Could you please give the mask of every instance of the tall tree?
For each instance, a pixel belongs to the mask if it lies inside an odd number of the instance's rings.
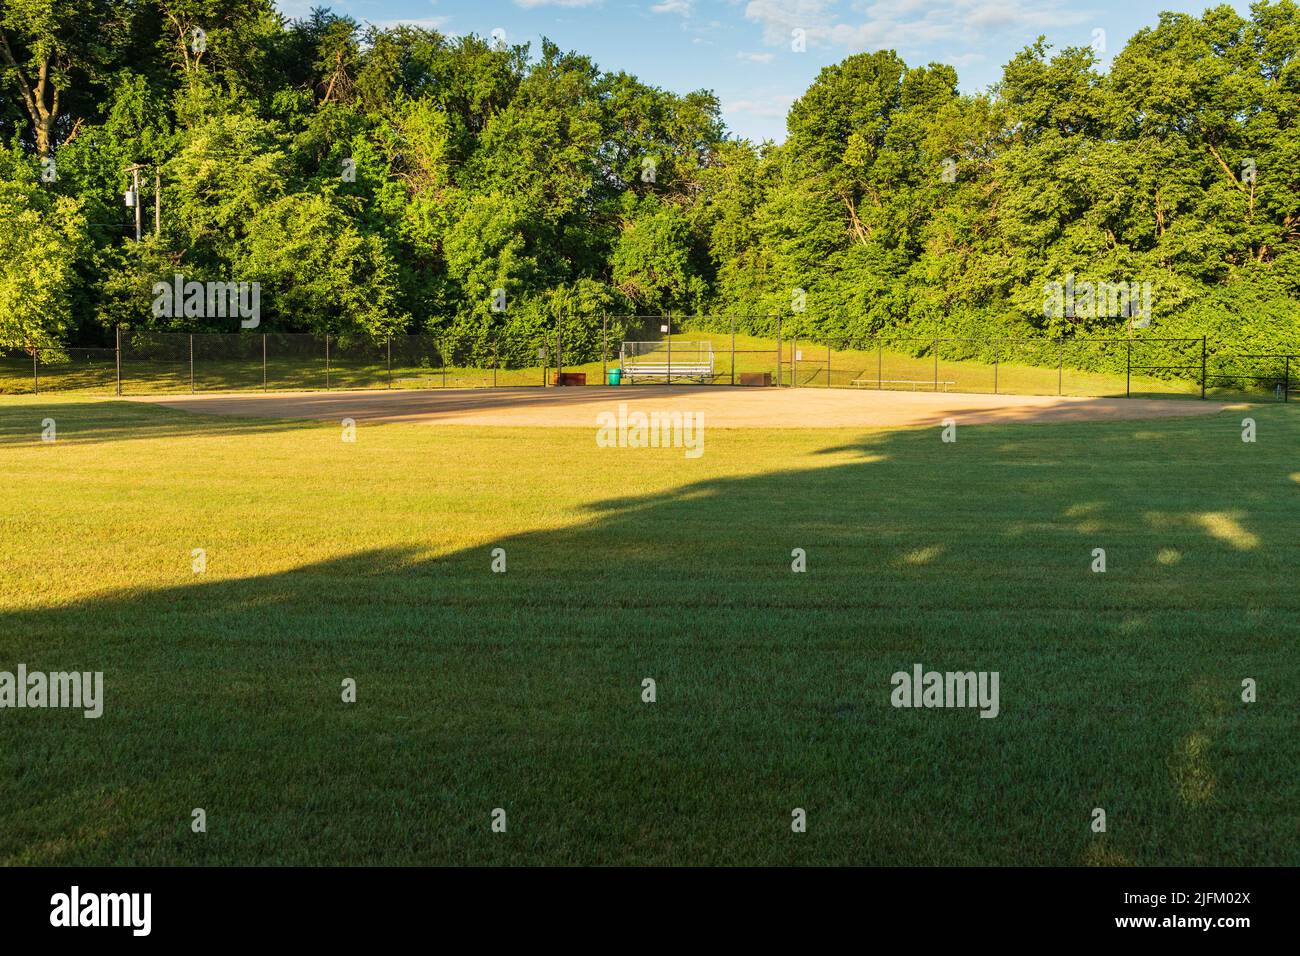
[[[66,141],[76,134],[85,115],[70,121],[67,117],[69,102],[77,93],[88,99],[90,84],[99,80],[105,67],[110,63],[114,47],[124,42],[130,29],[133,5],[123,0],[7,0],[0,8],[0,82],[16,91],[31,124],[36,152],[44,158],[51,155],[60,137]]]

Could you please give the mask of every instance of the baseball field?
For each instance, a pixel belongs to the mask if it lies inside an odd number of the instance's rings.
[[[950,395],[656,388],[167,396],[138,401],[81,395],[0,397],[0,671],[103,672],[102,716],[30,705],[0,714],[0,864],[627,864],[1300,865],[1300,796],[1300,412],[1293,406]],[[619,407],[696,414],[700,452],[600,442],[596,417]],[[997,674],[997,708],[898,704],[896,675],[921,672]]]

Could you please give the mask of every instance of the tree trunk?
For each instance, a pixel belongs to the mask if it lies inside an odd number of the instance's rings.
[[[50,78],[51,57],[48,53],[39,61],[36,82],[32,82],[14,56],[6,36],[0,32],[0,58],[13,69],[24,106],[33,124],[38,154],[42,157],[51,156],[53,149],[54,129],[59,113],[60,92]]]

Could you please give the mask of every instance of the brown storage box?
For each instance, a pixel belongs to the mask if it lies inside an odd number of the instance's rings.
[[[764,372],[760,373],[739,373],[739,385],[744,386],[751,386],[770,387],[772,383],[772,376],[770,372]]]
[[[580,386],[586,384],[586,377],[585,373],[560,373],[554,376],[553,384],[560,386]]]

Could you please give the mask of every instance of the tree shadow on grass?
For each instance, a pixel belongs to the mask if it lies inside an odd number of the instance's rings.
[[[448,863],[1295,864],[1300,771],[1293,707],[1300,692],[1300,602],[1292,582],[1300,551],[1295,417],[1270,414],[1265,444],[1244,449],[1233,423],[1215,419],[1034,428],[962,428],[951,445],[934,428],[872,434],[847,443],[833,434],[806,458],[754,475],[687,481],[669,492],[598,499],[574,526],[485,539],[435,559],[410,546],[376,547],[269,576],[204,580],[0,615],[6,666],[105,671],[106,716],[95,722],[62,711],[8,711],[0,722],[0,860],[12,863]],[[891,674],[924,669],[1000,672],[1001,715],[890,707]],[[743,455],[745,434],[710,436],[706,455]],[[638,455],[680,455],[680,450],[606,450],[638,469]],[[190,808],[208,811],[208,834],[189,832]],[[1241,703],[1241,679],[1259,681],[1259,703]],[[1108,834],[1090,833],[1092,808],[1107,809]],[[507,835],[488,828],[495,807],[508,811]],[[808,811],[808,833],[790,832],[794,807]],[[357,681],[357,703],[340,701],[343,679]],[[793,549],[807,552],[807,572],[792,572]],[[1107,572],[1093,573],[1094,548],[1106,549]],[[492,572],[494,548],[504,549],[506,572]]]
[[[53,420],[55,441],[85,444],[157,439],[229,436],[288,431],[319,427],[317,423],[280,419],[238,420],[116,400],[41,401],[42,396],[29,396],[20,402],[0,402],[0,447],[41,442],[48,420]]]

